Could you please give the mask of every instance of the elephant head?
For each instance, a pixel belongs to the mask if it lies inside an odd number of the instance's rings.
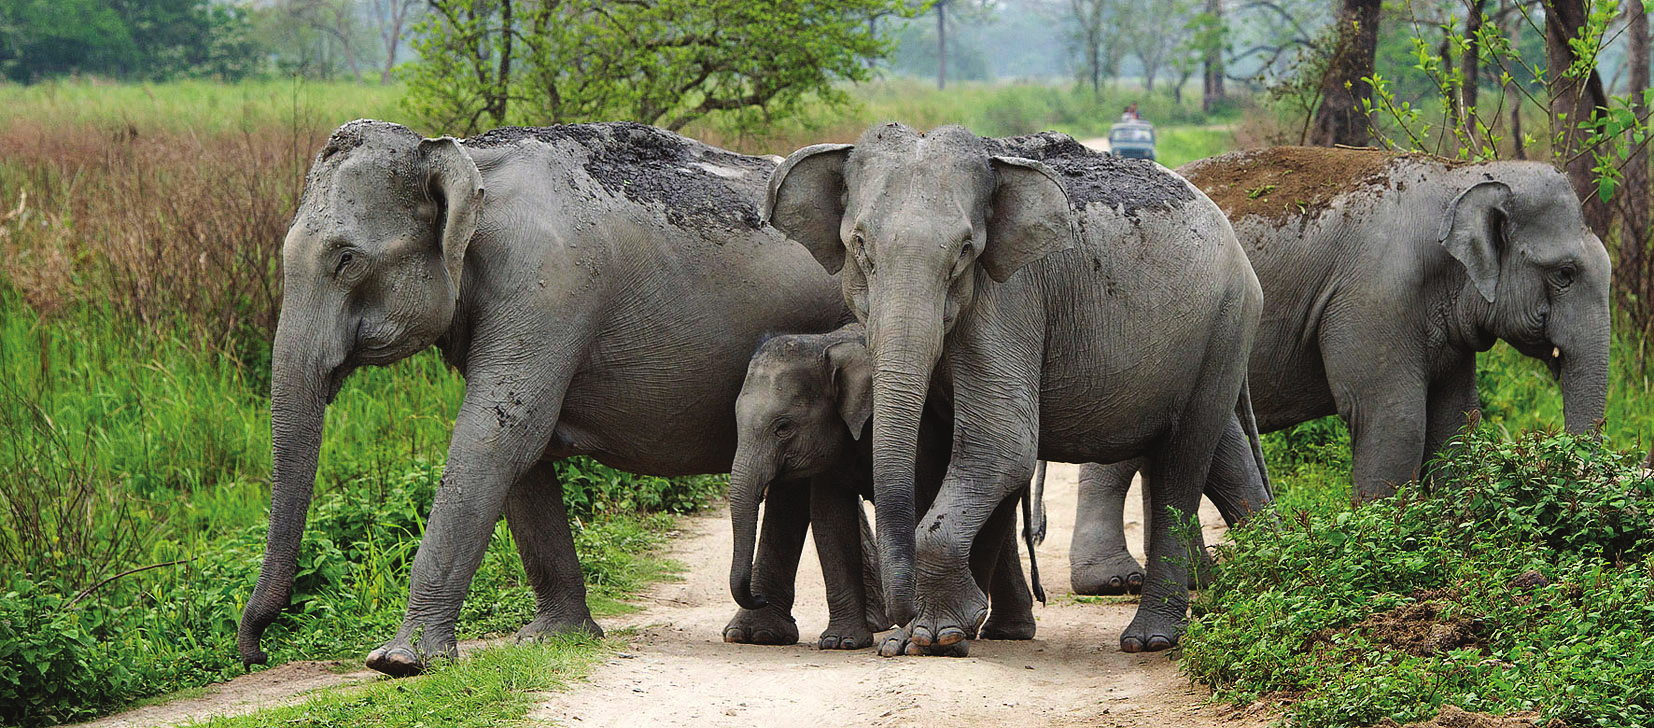
[[[1544,361],[1563,389],[1565,425],[1570,432],[1587,432],[1604,416],[1609,370],[1610,344],[1610,261],[1603,243],[1586,227],[1576,198],[1565,177],[1545,165],[1523,165],[1517,168],[1532,174],[1505,176],[1505,180],[1485,179],[1460,192],[1445,209],[1439,231],[1440,243],[1463,267],[1469,278],[1459,299],[1473,310],[1469,317],[1481,331],[1507,341],[1524,354]]]
[[[763,595],[753,595],[751,588],[759,504],[773,484],[822,474],[841,461],[849,449],[862,437],[872,410],[871,362],[858,325],[831,334],[777,337],[764,343],[752,359],[736,407],[738,445],[730,480],[731,515],[735,544],[730,576],[731,594],[744,609],[761,609],[767,602]]]
[[[302,199],[283,245],[283,299],[272,355],[271,414],[273,448],[272,507],[262,571],[239,625],[238,647],[244,663],[264,663],[267,657],[259,647],[260,636],[290,601],[301,538],[314,483],[326,408],[355,367],[391,363],[429,347],[449,329],[457,305],[466,249],[478,225],[483,196],[481,175],[465,150],[453,138],[423,139],[399,125],[359,120],[338,128],[311,165]]]
[[[989,154],[982,141],[961,127],[945,127],[923,135],[897,123],[870,128],[855,145],[819,145],[795,151],[772,175],[765,210],[768,221],[806,248],[828,272],[840,272],[845,300],[865,326],[873,367],[873,427],[875,499],[886,603],[894,620],[905,624],[914,614],[914,466],[919,424],[931,376],[942,352],[944,336],[969,314],[979,286],[1005,281],[1025,266],[1073,245],[1076,236],[1066,191],[1053,173],[1037,161]]]

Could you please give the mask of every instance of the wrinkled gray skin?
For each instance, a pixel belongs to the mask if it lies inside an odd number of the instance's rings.
[[[872,365],[860,323],[827,334],[782,336],[767,341],[754,355],[735,409],[740,441],[731,473],[730,496],[734,541],[730,592],[742,607],[724,630],[725,642],[792,645],[799,636],[791,613],[794,583],[806,522],[815,540],[827,591],[830,624],[817,640],[819,649],[858,649],[872,646],[874,634],[892,626],[881,601],[873,544],[860,538],[867,526],[858,499],[873,499],[871,427]],[[1003,507],[985,531],[997,534],[990,542],[981,536],[971,551],[972,572],[980,588],[991,595],[992,611],[979,636],[988,639],[1032,639],[1035,632],[1029,588],[1023,577],[1014,534],[1015,511]],[[921,508],[933,501],[947,464],[951,423],[944,408],[932,401],[926,407],[918,439],[916,495]],[[754,554],[760,501],[765,504],[763,535]],[[952,654],[965,654],[965,642],[949,648]]]
[[[985,141],[956,126],[921,134],[892,123],[872,128],[854,145],[819,145],[794,152],[772,177],[767,217],[833,273],[841,269],[844,298],[866,327],[873,364],[873,445],[878,537],[887,609],[914,645],[925,647],[963,642],[986,617],[987,602],[967,568],[968,547],[1006,497],[1027,486],[1037,459],[1114,462],[1149,455],[1155,508],[1193,512],[1220,439],[1240,431],[1234,416],[1262,300],[1258,284],[1221,210],[1182,179],[1153,163],[1094,154],[1061,134]],[[1168,518],[1155,518],[1146,596],[1120,641],[1125,651],[1164,650],[1176,644],[1187,618],[1187,576]],[[915,445],[933,371],[953,397],[953,455],[936,501],[913,530]],[[909,644],[897,638],[880,645],[884,655],[909,653]]]
[[[1265,310],[1250,364],[1249,381],[1261,430],[1268,432],[1338,413],[1352,430],[1354,497],[1359,500],[1392,495],[1397,485],[1412,479],[1479,407],[1474,356],[1501,339],[1547,364],[1561,385],[1566,429],[1581,433],[1595,427],[1605,410],[1610,346],[1609,259],[1602,243],[1584,224],[1577,200],[1565,177],[1544,163],[1496,162],[1454,167],[1424,158],[1397,158],[1378,182],[1357,185],[1314,217],[1273,220],[1252,214],[1232,221],[1265,291]],[[1144,574],[1125,548],[1121,508],[1137,462],[1082,468],[1078,515],[1071,548],[1071,582],[1076,594],[1115,594],[1136,590]],[[1252,157],[1244,151],[1192,163],[1178,170],[1200,187],[1203,177],[1217,178]]]
[[[258,638],[289,602],[298,551],[315,475],[325,409],[352,369],[389,364],[435,344],[468,380],[443,476],[412,570],[407,617],[393,639],[368,655],[368,666],[391,675],[416,674],[432,656],[453,654],[457,614],[498,519],[505,515],[536,593],[537,617],[518,634],[523,639],[577,630],[601,635],[585,604],[584,587],[552,463],[581,453],[623,470],[664,476],[728,471],[737,444],[733,408],[751,352],[768,332],[828,332],[848,319],[835,282],[808,255],[759,222],[757,208],[772,162],[730,154],[641,124],[603,124],[500,130],[469,140],[423,139],[400,125],[360,120],[339,128],[316,158],[283,251],[284,297],[273,353],[272,420],[274,464],[271,524],[261,577],[242,617],[237,643],[244,662],[264,662]]]

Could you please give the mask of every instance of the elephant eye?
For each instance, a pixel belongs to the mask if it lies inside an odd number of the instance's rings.
[[[774,428],[776,436],[780,438],[785,439],[792,437],[795,432],[793,424],[790,420],[783,419],[776,422]]]
[[[334,272],[335,277],[339,276],[355,259],[353,253],[349,251],[345,251],[340,256]]]
[[[1566,289],[1573,283],[1577,274],[1576,268],[1571,265],[1564,265],[1555,270],[1553,274],[1554,285],[1559,289]]]

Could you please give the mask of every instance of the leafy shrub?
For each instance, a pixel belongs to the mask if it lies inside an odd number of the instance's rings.
[[[1459,445],[1444,454],[1440,494],[1428,498],[1409,486],[1389,500],[1327,512],[1288,509],[1231,532],[1234,545],[1221,548],[1218,580],[1196,600],[1196,618],[1185,638],[1183,669],[1193,678],[1218,688],[1220,698],[1244,704],[1268,694],[1292,703],[1287,718],[1296,726],[1363,726],[1388,718],[1403,722],[1428,719],[1445,703],[1491,714],[1530,710],[1574,725],[1654,725],[1654,687],[1644,678],[1654,670],[1654,564],[1647,557],[1654,544],[1654,480],[1643,473],[1636,455],[1616,452],[1589,437],[1533,432],[1508,442],[1484,428],[1465,432]],[[1425,649],[1397,642],[1396,623],[1424,642]]]

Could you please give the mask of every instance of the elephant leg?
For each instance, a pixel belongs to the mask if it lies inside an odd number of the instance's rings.
[[[1144,475],[1144,484],[1150,496],[1148,519],[1149,543],[1147,573],[1137,614],[1121,636],[1121,649],[1128,653],[1165,650],[1176,645],[1187,622],[1188,586],[1205,553],[1199,534],[1198,507],[1218,444],[1233,413],[1229,409],[1219,410],[1208,408],[1186,410],[1173,432],[1152,451]],[[1194,391],[1191,402],[1233,401],[1238,391],[1200,391],[1224,389],[1215,382]]]
[[[1479,412],[1480,404],[1475,375],[1475,364],[1473,356],[1431,384],[1428,396],[1424,448],[1422,456],[1426,462],[1433,460],[1458,434],[1467,423],[1471,413]],[[1427,474],[1432,484],[1440,473],[1432,472]]]
[[[1360,327],[1332,320],[1323,325],[1321,346],[1330,387],[1339,413],[1351,430],[1352,448],[1353,499],[1358,502],[1393,495],[1399,485],[1417,477],[1425,453],[1428,377],[1407,359],[1383,357],[1375,362],[1369,346],[1359,345],[1359,338],[1345,334]]]
[[[1252,513],[1265,507],[1272,501],[1250,443],[1238,417],[1231,417],[1214,456],[1204,494],[1217,508],[1228,526],[1232,527],[1246,520]]]
[[[1135,594],[1141,591],[1144,578],[1143,568],[1129,552],[1124,533],[1123,509],[1133,475],[1139,471],[1145,460],[1138,458],[1110,465],[1085,464],[1080,467],[1076,521],[1071,541],[1070,554],[1071,585],[1074,593],[1084,595],[1108,595]]]
[[[856,492],[831,478],[815,478],[811,484],[809,522],[825,583],[830,622],[818,639],[818,648],[823,650],[838,649],[851,650],[872,646],[872,632],[867,625],[867,597],[863,569],[860,502]]]
[[[543,461],[534,465],[511,489],[506,499],[505,516],[536,598],[536,618],[517,633],[518,641],[534,640],[566,633],[578,632],[600,637],[605,633],[591,616],[586,600],[586,590],[562,497],[562,491],[553,462]]]
[[[978,536],[972,551],[973,570],[977,570],[978,551],[990,551],[981,547],[997,543],[987,564],[987,588],[990,604],[989,616],[978,635],[983,639],[1006,640],[1033,640],[1036,629],[1032,608],[1032,595],[1022,569],[1016,525],[1016,518],[1019,500],[1011,499],[1002,504]],[[991,555],[984,553],[983,562]]]
[[[794,602],[796,575],[806,531],[809,527],[811,497],[804,492],[812,489],[807,482],[774,483],[764,504],[763,523],[753,569],[754,590],[767,598],[767,605],[757,610],[739,609],[726,626],[723,634],[724,642],[769,645],[788,645],[797,643],[799,634],[791,609]]]
[[[470,373],[465,400],[457,417],[447,462],[410,574],[409,602],[403,623],[394,638],[367,655],[368,667],[395,677],[421,673],[430,658],[456,655],[455,625],[474,575],[486,551],[511,490],[545,450],[558,415],[568,378],[530,371],[505,376],[475,365]],[[558,384],[533,387],[522,384],[526,381]],[[473,354],[476,361],[487,357]]]

